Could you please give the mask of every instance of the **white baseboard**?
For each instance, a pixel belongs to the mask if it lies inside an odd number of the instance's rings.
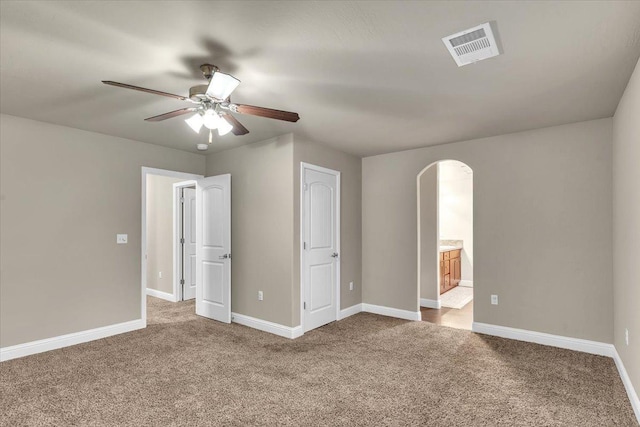
[[[353,315],[354,315],[363,311],[362,308],[362,304],[356,304],[352,306],[347,308],[340,311],[338,320],[341,320]]]
[[[382,306],[364,303],[362,305],[362,311],[386,316],[399,318],[407,320],[417,321],[421,321],[421,311],[413,312],[411,311]]]
[[[146,327],[146,322],[140,319],[130,321],[98,328],[59,336],[30,342],[7,347],[0,348],[0,361],[4,361],[35,354],[57,349],[87,342],[144,328]]]
[[[466,287],[473,287],[473,281],[467,280],[462,280],[459,282],[459,286]]]
[[[303,335],[303,330],[301,325],[294,327],[290,327],[275,323],[236,313],[232,313],[232,322],[270,333],[287,338],[294,339]],[[361,312],[362,311],[362,304],[356,304],[340,311],[338,320],[341,320],[345,318]]]
[[[614,353],[613,357],[620,376],[625,388],[636,417],[640,424],[640,400],[638,395],[630,379],[622,361],[617,351],[614,346]]]
[[[232,313],[232,322],[273,334],[287,338],[292,339],[299,337],[303,335],[302,326],[290,327],[264,320],[237,313]]]
[[[177,301],[174,295],[170,293],[165,292],[149,288],[146,288],[146,295],[155,297],[172,302],[176,302]]]
[[[611,344],[587,340],[556,335],[514,328],[475,322],[472,323],[472,331],[478,333],[506,338],[545,345],[582,352],[603,356],[614,357],[614,346]]]
[[[436,300],[421,298],[420,301],[420,306],[423,307],[436,309],[440,309],[441,307],[441,302],[440,300]]]

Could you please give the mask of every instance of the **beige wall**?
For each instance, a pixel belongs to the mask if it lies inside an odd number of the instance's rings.
[[[173,184],[186,180],[182,178],[178,178],[156,175],[147,175],[147,185],[146,189],[147,205],[147,288],[173,294]],[[162,272],[162,278],[158,277]]]
[[[293,256],[293,136],[289,134],[266,141],[208,155],[206,172],[207,176],[231,173],[232,227],[232,311],[238,313],[288,326],[295,326],[293,308],[296,303],[292,300]],[[258,301],[258,290],[264,291],[264,301]]]
[[[613,118],[613,228],[614,290],[614,344],[623,362],[636,391],[640,393],[640,61],[639,61]],[[628,347],[625,343],[625,328],[629,329],[630,341]]]
[[[232,173],[232,311],[238,313],[288,326],[299,326],[300,320],[299,207],[300,162],[306,162],[342,171],[341,284],[341,307],[345,308],[361,302],[361,159],[317,144],[301,140],[291,134],[266,141],[208,155],[206,176]],[[258,301],[257,294],[261,290],[264,295],[264,301]],[[354,281],[354,291],[349,291],[349,281]]]
[[[358,157],[315,143],[309,142],[295,135],[294,140],[294,166],[293,171],[294,195],[294,274],[294,324],[299,325],[300,303],[300,163],[303,162],[339,171],[341,172],[341,231],[340,265],[341,271],[340,300],[341,310],[362,302],[362,283],[361,276],[362,272],[361,255],[362,246],[361,237],[361,227],[362,213],[361,208],[362,168],[362,159]],[[354,282],[354,291],[349,291],[349,282]]]
[[[143,143],[0,114],[0,232],[2,236],[0,246],[0,347],[8,346],[90,329],[140,318],[141,271],[141,166],[203,174],[205,167],[204,156]],[[128,245],[116,244],[116,233],[128,233]]]
[[[413,311],[418,310],[416,282],[417,268],[417,215],[416,176],[424,167],[438,160],[453,159],[466,163],[474,171],[474,311],[475,321],[611,343],[613,339],[612,256],[612,219],[611,118],[578,123],[371,157],[363,159],[363,302]],[[500,306],[490,306],[490,294],[499,294]]]
[[[419,219],[420,239],[420,256],[419,260],[420,270],[420,298],[433,300],[437,300],[439,295],[439,279],[438,266],[439,262],[438,241],[438,166],[435,164],[429,167],[419,176],[420,184],[418,196],[420,199],[420,215]]]

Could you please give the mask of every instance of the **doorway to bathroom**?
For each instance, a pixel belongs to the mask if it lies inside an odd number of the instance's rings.
[[[467,164],[455,160],[443,160],[430,165],[418,174],[418,268],[419,294],[422,319],[432,323],[457,328],[471,330],[473,319],[473,171]]]

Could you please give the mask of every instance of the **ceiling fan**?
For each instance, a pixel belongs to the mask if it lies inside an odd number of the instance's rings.
[[[148,121],[155,122],[187,114],[195,113],[189,118],[184,121],[198,134],[203,126],[209,129],[209,143],[213,142],[211,130],[217,129],[219,135],[223,136],[230,132],[237,136],[246,134],[250,131],[240,123],[231,113],[251,115],[292,122],[296,122],[300,119],[297,113],[241,104],[232,103],[229,97],[241,81],[228,74],[221,73],[216,65],[204,64],[199,67],[209,84],[193,86],[189,90],[189,97],[164,92],[112,81],[101,81],[105,84],[168,97],[192,103],[194,106],[173,111],[144,119]]]

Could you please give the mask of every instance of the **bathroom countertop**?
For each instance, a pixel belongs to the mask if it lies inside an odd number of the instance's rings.
[[[455,250],[461,250],[462,248],[462,246],[440,246],[439,248],[439,252],[445,252]]]

